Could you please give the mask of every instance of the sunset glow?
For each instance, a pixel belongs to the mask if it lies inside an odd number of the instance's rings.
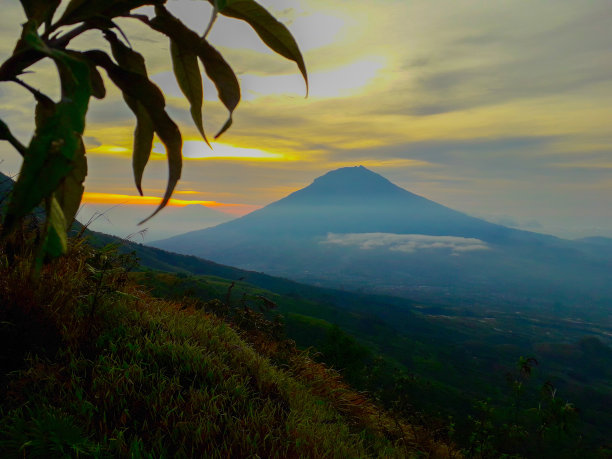
[[[83,204],[127,205],[150,206],[154,208],[160,204],[162,198],[150,196],[141,196],[92,192],[85,192],[83,198]],[[184,207],[190,205],[201,205],[238,216],[257,210],[260,206],[244,204],[226,203],[202,200],[185,200],[172,198],[169,202],[167,206],[176,207]],[[190,194],[190,192],[179,193],[176,194]]]

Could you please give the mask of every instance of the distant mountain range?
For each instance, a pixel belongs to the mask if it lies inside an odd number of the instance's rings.
[[[612,268],[610,247],[599,242],[596,251],[592,240],[570,241],[551,236],[509,228],[463,214],[405,190],[360,165],[334,170],[316,179],[312,184],[244,217],[213,227],[154,242],[152,246],[175,252],[199,256],[216,262],[286,277],[319,285],[342,287],[355,290],[412,297],[494,302],[532,306],[544,302],[574,305],[595,302],[599,305],[612,297]]]
[[[144,205],[118,205],[86,204],[81,207],[77,218],[83,223],[89,223],[88,227],[93,230],[110,234],[124,238],[142,231],[142,237],[137,239],[148,242],[172,236],[188,231],[210,227],[226,222],[235,218],[233,215],[210,208],[200,204],[196,204],[180,207],[168,206],[153,219],[143,225],[137,224],[150,215],[153,207]]]

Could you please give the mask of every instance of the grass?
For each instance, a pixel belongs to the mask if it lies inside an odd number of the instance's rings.
[[[307,354],[275,342],[256,329],[243,330],[200,307],[151,297],[144,288],[129,278],[125,268],[133,261],[109,248],[95,251],[82,240],[72,239],[69,255],[46,266],[37,282],[31,282],[28,245],[23,243],[18,251],[0,248],[0,411],[0,456],[5,457],[285,457],[375,457],[450,456],[448,448],[435,442],[428,433],[391,416],[343,382],[338,373],[311,359]]]

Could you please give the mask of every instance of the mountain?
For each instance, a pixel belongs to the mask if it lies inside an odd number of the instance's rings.
[[[465,215],[398,187],[383,177],[363,167],[363,166],[337,169],[318,178],[309,186],[246,216],[207,232],[205,235],[229,233],[238,237],[247,230],[251,235],[261,237],[284,237],[296,238],[325,236],[329,233],[376,233],[423,234],[477,238],[492,242],[497,242],[517,238],[541,238],[541,236],[508,228]],[[157,244],[168,248],[175,243],[179,246],[186,236],[180,236]],[[190,236],[190,242],[194,242],[203,233],[193,232]],[[199,241],[203,249],[208,245],[205,241]]]
[[[543,302],[576,305],[587,300],[603,303],[612,297],[610,274],[612,267],[608,258],[586,249],[587,244],[564,240],[551,236],[509,228],[466,215],[400,188],[378,174],[361,166],[337,169],[317,178],[312,184],[244,217],[210,228],[188,233],[152,243],[153,247],[202,257],[221,263],[320,285],[342,287],[355,290],[404,296],[418,299],[451,298],[455,301],[481,301],[503,304],[539,305]]]

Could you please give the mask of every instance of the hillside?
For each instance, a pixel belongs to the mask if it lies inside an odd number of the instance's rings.
[[[582,308],[585,300],[595,308],[603,308],[612,297],[612,287],[608,274],[612,268],[609,257],[590,249],[588,244],[510,228],[490,223],[448,208],[396,186],[383,177],[363,167],[349,167],[332,171],[314,180],[312,184],[244,217],[210,228],[151,243],[154,247],[197,256],[221,263],[317,285],[431,301],[445,299],[529,308],[559,302],[570,308]]]
[[[521,312],[520,304],[507,309],[504,305],[466,302],[456,298],[440,298],[426,301],[348,291],[307,285],[253,271],[242,270],[190,256],[171,253],[139,244],[125,242],[121,250],[126,252],[135,251],[143,265],[151,269],[177,273],[183,278],[170,282],[175,287],[159,291],[165,282],[147,281],[149,287],[163,295],[171,292],[175,299],[187,294],[210,300],[212,284],[214,295],[224,297],[231,282],[237,282],[233,294],[236,301],[252,287],[263,290],[258,294],[271,295],[285,319],[289,336],[305,347],[312,346],[318,347],[326,334],[325,327],[337,324],[368,348],[390,360],[394,366],[420,378],[424,387],[431,383],[435,389],[426,389],[412,402],[427,412],[463,417],[471,411],[474,401],[487,395],[498,399],[506,386],[504,375],[513,369],[519,356],[534,356],[541,364],[540,385],[550,379],[566,398],[581,407],[581,417],[588,427],[585,431],[593,443],[601,443],[612,423],[612,417],[603,407],[611,403],[612,387],[600,369],[612,363],[609,359],[585,355],[581,347],[582,340],[594,337],[609,346],[612,329],[611,317],[605,310],[585,309],[570,311],[558,304],[539,304],[538,308]],[[109,243],[117,239],[97,234],[100,243]],[[211,284],[202,276],[212,276],[218,280]],[[507,399],[498,401],[502,404],[510,403]],[[456,424],[463,424],[465,420],[458,419]]]
[[[477,305],[466,306],[457,301],[421,302],[386,296],[376,296],[310,286],[271,276],[221,265],[194,257],[171,253],[97,233],[90,233],[97,246],[117,245],[124,254],[121,266],[134,268],[130,252],[137,252],[142,266],[175,273],[136,272],[129,276],[156,296],[175,305],[168,313],[180,315],[195,308],[223,318],[224,323],[248,325],[252,318],[235,312],[227,316],[227,304],[232,303],[237,311],[262,307],[257,298],[264,297],[273,301],[282,315],[287,335],[303,348],[315,346],[317,359],[342,371],[343,377],[360,390],[366,390],[387,406],[417,425],[422,425],[425,419],[428,426],[420,436],[436,431],[436,438],[446,438],[452,425],[457,442],[468,448],[478,414],[473,405],[481,399],[492,397],[491,407],[495,412],[495,447],[517,452],[515,440],[504,446],[502,425],[508,422],[508,408],[513,403],[506,393],[504,374],[513,372],[514,362],[522,355],[534,355],[542,366],[530,384],[535,391],[524,400],[525,408],[538,403],[537,386],[552,380],[558,392],[579,406],[586,429],[571,427],[572,432],[584,432],[590,448],[601,444],[612,421],[605,410],[611,390],[607,381],[611,350],[605,344],[608,331],[602,322],[576,321],[558,314],[551,320],[553,311],[541,310],[538,314],[518,315]],[[270,340],[249,337],[258,353],[269,356]],[[19,344],[15,347],[8,346],[5,356],[19,355],[27,346]],[[287,360],[271,356],[272,361],[286,368]],[[16,334],[30,339],[24,328]],[[157,301],[145,295],[146,301],[158,305]],[[128,294],[139,298],[144,288],[136,287],[139,295]],[[113,295],[113,301],[121,300],[122,296]],[[332,377],[333,386],[337,387],[336,377]],[[553,440],[558,449],[560,440]]]
[[[574,426],[591,446],[605,441],[612,419],[605,408],[611,401],[612,388],[609,383],[612,348],[606,344],[606,333],[599,333],[597,323],[574,324],[563,319],[554,321],[544,315],[525,317],[509,314],[491,318],[492,311],[483,309],[467,317],[457,307],[429,304],[392,304],[394,299],[330,291],[308,291],[308,287],[283,294],[240,281],[233,281],[213,276],[172,275],[147,271],[133,274],[137,280],[151,289],[152,294],[165,298],[193,298],[204,301],[216,298],[230,299],[240,309],[245,305],[259,308],[258,298],[265,297],[275,303],[277,312],[282,314],[288,336],[304,348],[315,347],[323,361],[342,370],[342,374],[357,388],[370,391],[391,403],[400,393],[411,406],[410,417],[417,412],[422,416],[453,417],[458,436],[463,444],[472,427],[468,418],[475,415],[474,402],[487,398],[502,422],[512,401],[505,377],[514,371],[516,361],[523,355],[534,356],[539,363],[529,384],[534,392],[523,394],[526,405],[538,403],[539,386],[553,383],[561,401],[570,400],[578,406],[583,427]],[[398,382],[409,377],[409,385]]]
[[[403,425],[347,386],[335,374],[296,350],[274,351],[275,342],[256,333],[240,331],[209,311],[210,307],[197,308],[184,303],[153,299],[125,276],[132,260],[108,248],[98,251],[76,239],[68,256],[46,267],[36,288],[28,278],[27,254],[19,255],[11,270],[2,267],[0,279],[0,323],[2,327],[0,353],[0,454],[4,457],[53,457],[65,456],[138,457],[407,457],[420,453],[448,456],[446,448],[428,439],[428,433]]]

